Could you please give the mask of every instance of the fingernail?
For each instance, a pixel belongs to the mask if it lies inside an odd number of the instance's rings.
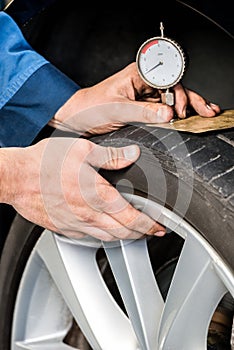
[[[160,236],[161,237],[165,235],[167,233],[164,231],[158,231],[153,235],[158,236]]]
[[[217,107],[217,104],[211,103],[210,102],[210,106]]]
[[[182,110],[177,112],[177,114],[178,118],[183,119],[185,119],[187,115],[187,110],[186,105]]]
[[[212,109],[210,105],[211,104],[206,104],[207,109],[212,110]]]
[[[182,111],[181,116],[183,117],[181,118],[186,118],[186,106]]]
[[[134,159],[138,158],[139,154],[139,148],[137,146],[133,145],[129,146],[128,146],[124,148],[124,155],[126,159],[131,160],[136,160]]]
[[[166,232],[164,231],[160,228],[159,228],[157,223],[155,223],[150,229],[147,233],[149,235],[161,236],[165,235]]]

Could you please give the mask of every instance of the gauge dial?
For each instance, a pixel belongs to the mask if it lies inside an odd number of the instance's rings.
[[[161,89],[165,89],[173,86],[179,82],[182,77],[184,73],[185,67],[185,59],[183,51],[179,45],[174,41],[168,38],[164,37],[155,37],[148,40],[142,44],[138,51],[136,60],[139,73],[143,80],[149,85],[156,88]]]

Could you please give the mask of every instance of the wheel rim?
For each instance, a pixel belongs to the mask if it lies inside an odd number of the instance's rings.
[[[184,242],[166,299],[163,300],[152,266],[146,239],[131,241],[121,241],[115,244],[101,243],[94,240],[85,245],[80,242],[70,240],[45,230],[34,247],[23,274],[16,301],[12,332],[12,350],[28,349],[62,350],[74,349],[63,341],[72,325],[72,320],[75,319],[92,348],[96,350],[127,350],[178,349],[203,350],[207,349],[207,334],[212,315],[223,296],[228,292],[234,297],[234,277],[231,271],[207,242],[187,223],[173,212],[148,199],[134,195],[124,194],[135,206],[147,213],[181,237]],[[97,252],[100,247],[103,247],[114,276],[125,307],[126,312],[121,308],[111,294],[104,280],[96,259]]]

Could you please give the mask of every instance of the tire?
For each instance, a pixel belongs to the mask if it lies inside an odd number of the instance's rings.
[[[204,350],[208,349],[229,350],[233,312],[234,283],[233,198],[232,131],[201,136],[130,124],[117,132],[92,138],[94,142],[107,146],[121,146],[125,144],[137,143],[141,148],[141,156],[133,166],[117,172],[99,171],[135,206],[151,215],[167,227],[166,237],[122,242],[121,246],[104,244],[104,248],[96,241],[82,245],[42,229],[17,215],[10,230],[3,252],[0,268],[0,342],[2,350],[30,349],[68,349],[68,345],[75,349],[121,349],[125,350],[142,349]],[[216,322],[217,313],[222,315],[223,323]]]

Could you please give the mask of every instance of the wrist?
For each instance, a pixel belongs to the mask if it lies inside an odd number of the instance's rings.
[[[60,107],[55,114],[53,118],[56,122],[62,123],[65,124],[69,124],[73,123],[74,117],[81,111],[87,108],[85,104],[86,98],[86,96],[89,90],[88,88],[78,89],[61,107]]]
[[[20,170],[19,160],[20,148],[10,148],[4,148],[0,149],[0,203],[12,204],[16,195],[20,188],[20,174],[16,175]],[[18,182],[17,177],[19,180]]]
[[[87,89],[80,89],[70,97],[65,104],[60,107],[57,111],[53,117],[48,123],[48,125],[56,129],[62,130],[63,131],[76,133],[80,135],[84,133],[84,128],[78,115],[81,111],[81,108],[84,107],[82,102]]]

